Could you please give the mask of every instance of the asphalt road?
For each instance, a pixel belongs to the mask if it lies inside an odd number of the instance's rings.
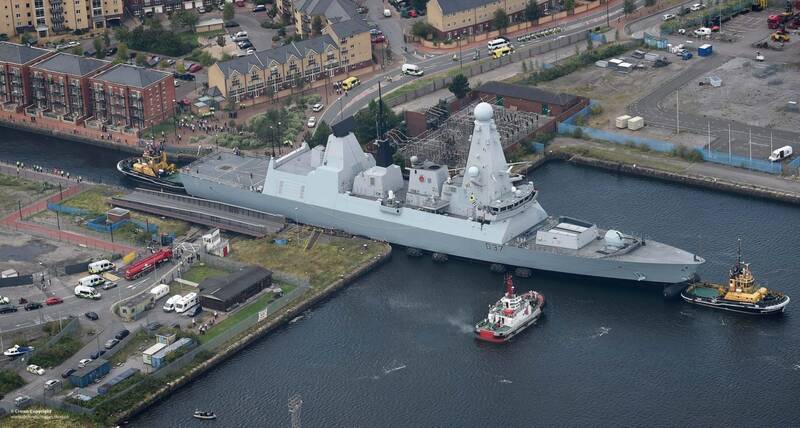
[[[337,123],[342,119],[353,115],[378,96],[378,83],[381,82],[381,89],[384,94],[407,83],[413,77],[401,75],[398,64],[397,68],[378,73],[363,82],[346,95],[332,100],[318,120],[325,121],[330,124]],[[424,59],[417,59],[413,62],[421,67],[427,75],[455,68],[460,66],[459,61],[452,61],[452,53],[435,55]],[[557,37],[583,32],[606,22],[606,11],[602,10],[584,17],[578,21],[568,23],[563,25],[565,31]],[[524,43],[514,43],[517,52],[526,52],[536,45],[544,43],[550,40],[541,40]],[[395,21],[391,19],[375,20],[383,31],[387,34]],[[612,21],[622,14],[622,4],[610,8],[609,16]],[[474,48],[470,48],[463,51],[464,64],[471,60]],[[481,48],[480,54],[482,58],[486,58],[487,53],[485,48]],[[409,62],[415,55],[408,53]],[[371,8],[369,15],[377,12]],[[386,76],[391,76],[392,81],[387,81]],[[383,30],[385,25],[388,30]],[[393,15],[397,15],[393,9]]]
[[[23,395],[27,395],[38,401],[42,398],[44,391],[44,383],[51,379],[58,379],[65,383],[69,381],[61,378],[61,374],[68,368],[77,368],[80,360],[88,357],[99,348],[104,349],[105,342],[114,337],[121,329],[127,329],[132,333],[127,337],[132,337],[141,327],[149,322],[157,321],[163,325],[170,325],[179,320],[183,324],[188,324],[188,318],[172,313],[166,313],[161,310],[159,305],[148,312],[146,317],[130,323],[125,323],[111,311],[112,305],[117,301],[149,289],[157,283],[156,278],[174,271],[178,266],[170,263],[161,267],[154,273],[134,281],[121,280],[115,289],[100,291],[103,297],[99,300],[80,299],[74,296],[72,280],[80,276],[65,278],[64,282],[57,278],[53,279],[48,295],[56,295],[64,299],[64,303],[31,311],[21,310],[15,313],[0,315],[0,329],[9,337],[8,332],[22,326],[28,326],[55,320],[70,314],[80,317],[81,326],[85,331],[90,329],[96,332],[95,339],[89,342],[74,355],[57,367],[48,370],[41,377],[24,371],[27,364],[22,357],[11,362],[10,368],[19,368],[26,383],[23,387],[9,394],[0,401],[0,405],[10,411],[14,406],[14,398]],[[89,311],[95,312],[100,316],[97,321],[88,320],[83,314]],[[109,379],[126,367],[112,368],[112,370],[104,379]],[[4,343],[5,348],[11,347],[15,343]],[[47,400],[57,399],[48,395]],[[125,342],[116,346],[121,347]]]

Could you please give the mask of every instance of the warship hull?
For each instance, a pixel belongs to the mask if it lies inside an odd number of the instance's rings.
[[[632,261],[617,257],[588,258],[565,254],[555,249],[548,248],[540,250],[493,241],[487,237],[496,236],[491,229],[499,226],[483,225],[470,220],[444,216],[435,216],[419,210],[400,208],[398,212],[386,212],[378,201],[353,197],[344,194],[334,195],[328,206],[274,196],[207,179],[190,172],[181,175],[187,193],[194,196],[281,215],[298,222],[324,228],[341,230],[353,234],[414,248],[491,263],[576,275],[638,282],[642,284],[662,285],[686,282],[692,278],[699,263],[691,263],[691,255],[673,247],[650,240],[643,249],[656,254],[661,251],[684,253],[685,263],[660,262],[657,257],[652,261]]]

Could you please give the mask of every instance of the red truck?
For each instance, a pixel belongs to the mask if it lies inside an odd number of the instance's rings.
[[[164,248],[149,256],[133,263],[126,268],[124,275],[127,280],[133,280],[153,270],[158,265],[168,261],[172,258],[173,252],[171,248]]]

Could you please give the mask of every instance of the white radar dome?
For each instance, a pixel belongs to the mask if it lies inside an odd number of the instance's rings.
[[[468,173],[470,177],[477,177],[479,174],[479,168],[475,166],[472,166],[468,168]]]
[[[620,231],[612,230],[608,230],[604,236],[604,240],[607,245],[617,247],[622,247],[624,244],[623,237]]]
[[[493,110],[490,104],[485,102],[481,102],[475,107],[474,112],[475,119],[479,121],[490,121],[493,115]]]

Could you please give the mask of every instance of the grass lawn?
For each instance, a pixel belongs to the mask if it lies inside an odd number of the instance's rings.
[[[132,336],[124,346],[124,347],[111,357],[109,360],[112,366],[127,360],[129,356],[140,354],[141,352],[140,348],[145,349],[155,343],[155,339],[151,337],[144,331],[139,331]]]
[[[324,286],[343,275],[351,271],[364,262],[381,254],[385,244],[361,238],[345,238],[322,235],[314,247],[308,252],[305,248],[313,229],[305,226],[296,226],[275,236],[258,239],[236,239],[232,241],[232,257],[241,262],[287,273],[296,277],[307,278],[311,286],[317,288]],[[272,241],[276,238],[289,240],[288,244],[281,246]],[[366,249],[362,248],[366,244]]]
[[[199,283],[203,280],[209,277],[224,276],[230,272],[217,268],[213,267],[200,263],[194,265],[186,272],[182,274],[182,278],[192,282]]]
[[[61,203],[65,206],[86,210],[98,216],[107,212],[111,207],[108,203],[109,198],[121,194],[121,193],[104,186],[97,186],[65,200]]]
[[[41,183],[32,181],[14,176],[0,174],[0,212],[8,212],[18,208],[18,201],[25,205],[55,192],[55,187],[47,183]]]
[[[275,299],[275,294],[267,292],[258,297],[256,300],[241,308],[209,329],[205,334],[200,336],[200,342],[206,342],[224,332],[241,321],[251,316],[264,308]],[[295,286],[286,284],[279,284],[286,295],[295,288]]]

